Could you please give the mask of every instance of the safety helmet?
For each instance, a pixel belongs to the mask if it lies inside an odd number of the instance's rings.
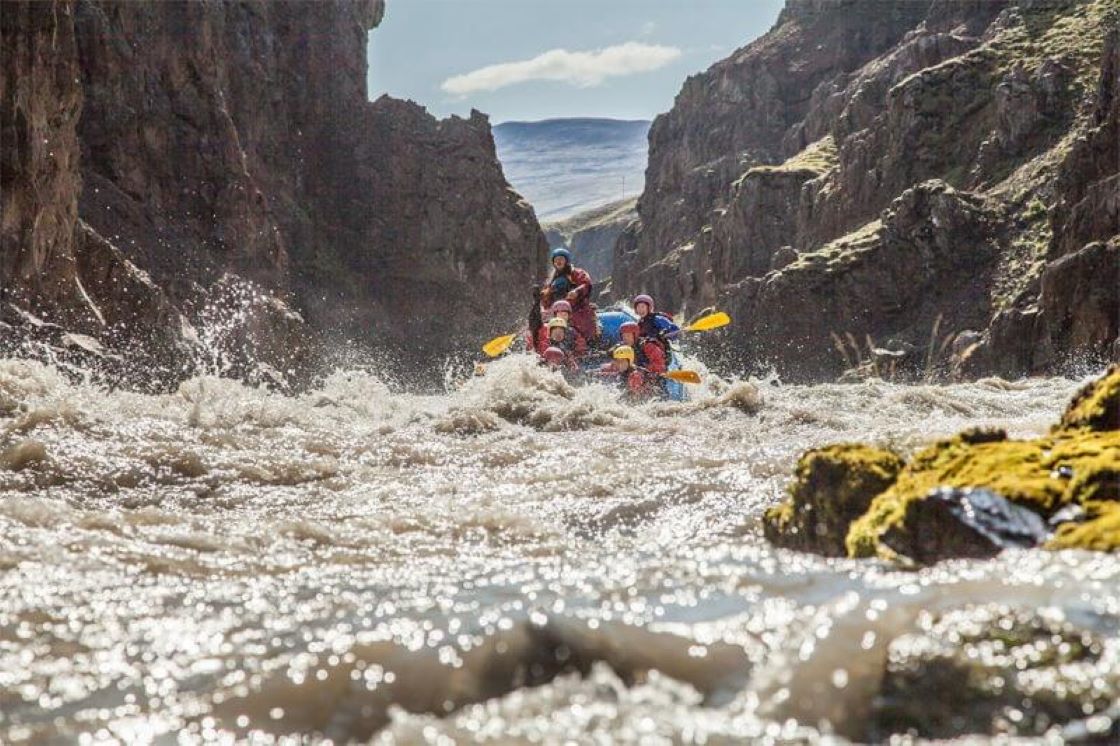
[[[566,312],[571,313],[572,309],[571,304],[565,300],[558,300],[551,305],[550,312],[554,315],[561,312]]]
[[[543,358],[550,363],[558,363],[563,362],[565,355],[562,349],[550,345],[544,352]]]
[[[634,364],[635,358],[635,354],[633,348],[627,345],[620,345],[613,350],[612,354],[612,358],[617,360],[620,359],[625,359]]]
[[[570,265],[572,258],[571,252],[565,248],[560,247],[552,250],[550,254],[550,261],[554,260],[558,257],[563,257]]]
[[[554,317],[547,322],[547,327],[550,331],[555,328],[559,328],[568,329],[568,323],[566,319],[559,317]]]
[[[620,337],[626,333],[630,333],[634,335],[635,339],[637,339],[640,333],[640,327],[638,323],[634,321],[626,321],[620,325],[619,330]]]
[[[631,304],[635,309],[639,303],[646,303],[649,308],[649,312],[653,313],[654,307],[654,303],[652,297],[646,294],[641,294],[634,297]]]

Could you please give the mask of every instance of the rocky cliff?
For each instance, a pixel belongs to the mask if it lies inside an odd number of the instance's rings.
[[[925,0],[888,4],[866,0],[790,0],[771,32],[686,82],[671,111],[656,120],[651,130],[646,189],[638,203],[639,220],[620,238],[615,251],[615,286],[621,292],[652,291],[669,308],[690,312],[719,303],[737,319],[725,345],[735,362],[775,368],[789,379],[833,377],[847,368],[923,373],[934,367],[966,375],[1055,371],[1116,358],[1120,303],[1120,158],[1117,153],[1118,15],[1116,0]]]
[[[56,342],[60,332],[81,332],[103,348],[161,364],[172,380],[202,355],[242,371],[264,361],[276,375],[307,367],[343,340],[355,340],[396,360],[431,362],[427,354],[452,352],[455,345],[435,341],[444,316],[454,311],[458,326],[486,331],[520,306],[522,292],[544,261],[545,242],[530,207],[508,187],[498,164],[488,122],[484,115],[438,121],[411,102],[366,99],[366,37],[384,13],[382,0],[319,2],[114,2],[107,0],[5,3],[3,18],[3,242],[0,269],[8,346]]]

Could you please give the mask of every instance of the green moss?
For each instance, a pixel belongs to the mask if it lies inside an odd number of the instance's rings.
[[[858,444],[839,444],[809,451],[798,462],[788,501],[767,511],[764,517],[764,530],[767,537],[777,545],[834,556],[843,556],[845,551],[844,539],[851,521],[865,512],[873,499],[893,482],[903,465],[902,459],[890,452]]]
[[[1050,549],[1070,549],[1075,548],[1109,552],[1120,552],[1120,502],[1109,501],[1092,503],[1086,506],[1089,518],[1086,522],[1063,524],[1056,535],[1046,546]]]
[[[1065,4],[1043,3],[1018,7],[1022,22],[1010,26],[992,40],[989,45],[1000,61],[1002,69],[1006,71],[1017,65],[1032,69],[1047,58],[1060,59],[1074,70],[1078,86],[1090,89],[1095,83],[1107,27],[1116,21],[1116,0],[1074,0]]]
[[[852,523],[846,541],[847,552],[853,557],[892,556],[879,540],[889,530],[904,542],[908,532],[922,531],[925,527],[905,525],[910,502],[923,499],[936,487],[983,487],[994,491],[1015,503],[1047,516],[1063,505],[1077,503],[1109,494],[1116,487],[1108,481],[1120,459],[1120,433],[1082,433],[1072,436],[1056,436],[1026,441],[978,439],[975,430],[938,443],[919,453],[901,473],[893,485],[873,501],[867,513]]]
[[[1081,430],[1101,431],[1120,430],[1120,366],[1112,365],[1103,377],[1092,382],[1081,389],[1067,408],[1055,430],[1057,432],[1067,432]]]

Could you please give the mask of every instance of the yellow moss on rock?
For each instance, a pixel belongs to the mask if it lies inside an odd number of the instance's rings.
[[[1079,391],[1050,435],[1032,440],[1009,440],[1004,431],[972,429],[924,449],[906,465],[893,453],[858,444],[844,444],[811,450],[800,458],[787,501],[766,511],[763,533],[777,545],[834,556],[895,558],[896,554],[882,540],[889,531],[892,545],[902,552],[926,531],[941,530],[939,525],[906,525],[908,521],[937,524],[937,511],[910,510],[915,502],[927,499],[936,488],[985,488],[1046,518],[1065,505],[1080,505],[1089,513],[1086,522],[1063,524],[1048,548],[1082,548],[1120,552],[1120,367],[1112,366],[1103,376]]]
[[[974,430],[936,444],[917,454],[891,487],[873,501],[867,513],[852,523],[846,541],[847,552],[852,557],[892,556],[879,540],[888,529],[904,537],[907,531],[919,531],[929,527],[904,525],[908,503],[923,499],[936,487],[987,488],[1046,517],[1062,506],[1109,495],[1117,486],[1109,480],[1120,461],[1120,432],[1091,433],[1087,432],[1023,441],[1000,439],[978,439]]]
[[[1050,549],[1086,549],[1107,552],[1120,552],[1120,502],[1108,501],[1091,503],[1086,506],[1088,518],[1085,522],[1063,524],[1055,536],[1045,545]]]
[[[1066,432],[1080,430],[1105,431],[1110,430],[1120,430],[1120,365],[1111,365],[1104,376],[1088,384],[1077,393],[1055,428],[1055,432]]]
[[[843,556],[845,552],[844,540],[851,521],[864,513],[873,499],[893,482],[904,463],[894,453],[858,444],[839,444],[809,451],[800,458],[795,471],[795,479],[789,490],[789,500],[768,510],[764,516],[764,531],[768,539],[781,546],[833,556]]]

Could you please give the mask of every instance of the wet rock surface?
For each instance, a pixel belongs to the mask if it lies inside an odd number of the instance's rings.
[[[717,303],[745,321],[726,330],[724,343],[712,347],[735,363],[777,369],[785,378],[828,379],[853,366],[830,343],[830,334],[899,340],[934,352],[896,370],[897,375],[949,374],[964,377],[1083,370],[1115,358],[1120,280],[1117,129],[1119,23],[1110,2],[949,2],[892,4],[888,13],[879,2],[789,3],[772,31],[684,84],[672,110],[655,121],[650,134],[650,166],[637,223],[618,239],[615,258],[620,292],[651,291],[668,307],[687,312]],[[957,203],[981,206],[982,217],[965,217],[958,211],[897,213],[898,202],[914,201],[932,182],[954,190]],[[954,335],[968,331],[983,335],[958,354],[947,353]],[[771,259],[782,246],[791,246],[805,262]],[[790,91],[809,89],[811,97],[792,97]]]
[[[851,522],[867,511],[872,499],[895,481],[904,463],[896,454],[860,445],[839,445],[808,452],[798,462],[788,501],[768,511],[764,518],[764,531],[767,538],[780,546],[832,556],[845,556],[844,541]]]
[[[904,463],[893,454],[858,445],[842,445],[808,452],[799,463],[787,500],[767,512],[764,523],[766,537],[776,544],[831,556],[903,558],[925,565],[947,559],[991,557],[1009,548],[1091,549],[1104,552],[1120,550],[1120,431],[1116,418],[1120,405],[1120,368],[1114,366],[1079,391],[1049,435],[1031,440],[1015,440],[999,429],[973,428],[920,450]],[[893,468],[868,472],[871,467],[891,463]],[[843,536],[844,552],[837,549],[839,536]]]
[[[147,351],[137,367],[160,367],[172,382],[216,357],[230,373],[243,373],[243,359],[218,350],[194,350],[181,318],[198,331],[216,315],[223,317],[219,334],[273,369],[306,374],[330,343],[347,339],[406,364],[432,355],[433,319],[453,305],[468,326],[495,326],[522,306],[520,295],[542,263],[546,244],[529,206],[508,187],[497,161],[488,121],[481,113],[439,122],[416,104],[388,99],[366,101],[366,41],[385,11],[381,0],[341,0],[328,2],[144,3],[57,0],[4,5],[4,230],[0,281],[5,301],[123,352]],[[292,313],[262,314],[212,289],[226,278]],[[286,352],[297,335],[299,348],[316,354]]]
[[[1015,504],[991,490],[967,488],[938,488],[920,500],[910,502],[902,521],[908,529],[897,536],[890,528],[881,537],[882,543],[899,554],[926,564],[948,557],[959,558],[991,558],[1005,549],[1023,549],[1041,546],[1050,536],[1047,526],[1038,513]]]

